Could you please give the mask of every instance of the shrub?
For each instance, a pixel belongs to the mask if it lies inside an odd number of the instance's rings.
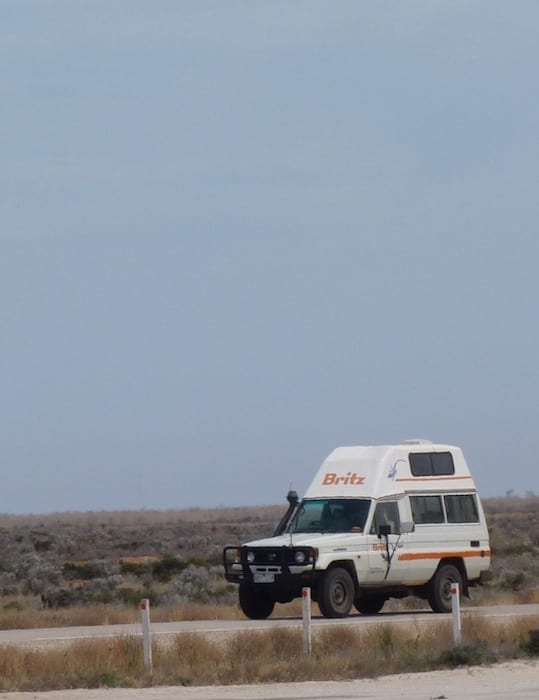
[[[442,652],[437,661],[444,666],[455,667],[465,665],[479,665],[496,661],[494,653],[490,650],[485,641],[476,641],[468,643],[464,643]]]
[[[527,654],[531,656],[539,656],[539,629],[533,629],[528,631],[527,637],[521,641],[521,647],[523,651]]]
[[[132,575],[140,577],[145,575],[152,574],[152,569],[153,565],[151,562],[137,561],[130,561],[120,560],[120,573],[124,575]]]
[[[182,572],[187,566],[185,562],[173,556],[168,556],[152,564],[152,574],[159,582],[169,582],[175,574]]]
[[[499,587],[505,590],[516,591],[520,590],[524,584],[525,580],[525,575],[524,571],[520,570],[514,570],[512,571],[506,571],[502,576],[499,581]]]
[[[76,579],[89,580],[101,578],[109,573],[108,568],[105,561],[94,561],[90,562],[67,562],[63,565],[62,574],[66,579],[71,580]]]
[[[212,592],[211,588],[212,582],[212,578],[209,570],[204,567],[198,567],[190,565],[182,572],[177,581],[176,586],[176,591],[182,601],[208,602],[212,596]]]

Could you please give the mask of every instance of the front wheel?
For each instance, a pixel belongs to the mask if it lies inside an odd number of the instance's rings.
[[[429,604],[434,612],[445,613],[451,612],[452,606],[452,600],[451,589],[453,584],[457,583],[461,592],[463,580],[462,576],[458,568],[451,564],[441,564],[435,573],[429,584],[428,599]]]
[[[270,616],[274,608],[275,602],[263,591],[256,587],[242,582],[239,587],[239,604],[244,614],[251,619],[264,619]]]
[[[330,569],[326,572],[321,581],[317,597],[319,607],[323,616],[329,618],[337,618],[346,617],[349,613],[355,598],[354,583],[351,576],[348,571],[339,567]]]

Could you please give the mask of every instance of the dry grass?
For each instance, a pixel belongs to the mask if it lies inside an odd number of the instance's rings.
[[[154,646],[154,673],[150,677],[143,668],[141,641],[135,638],[83,641],[61,648],[42,650],[0,647],[0,691],[17,690],[38,690],[83,687],[141,687],[149,685],[189,685],[244,684],[309,680],[350,679],[468,664],[488,663],[539,654],[539,649],[529,643],[529,631],[539,629],[539,617],[501,625],[482,619],[466,619],[463,626],[463,644],[453,647],[450,623],[436,623],[425,628],[392,626],[388,624],[373,626],[328,627],[314,631],[312,655],[303,654],[301,630],[275,629],[261,632],[247,631],[219,640],[192,633],[178,635],[168,644]]]
[[[144,684],[144,675],[141,671],[143,660],[140,642],[135,638],[126,638],[121,640],[107,641],[77,642],[69,646],[46,650],[27,649],[5,646],[0,649],[0,687],[1,691],[18,690],[41,690],[83,687],[139,686]]]
[[[26,600],[23,609],[11,608],[0,610],[0,629],[30,629],[50,627],[89,626],[100,625],[127,624],[140,622],[139,609],[134,607],[105,605],[52,609],[41,609],[37,599],[32,607]],[[151,616],[154,623],[164,622],[202,620],[233,620],[245,618],[238,605],[213,605],[190,603],[185,605],[165,606],[152,608]],[[301,601],[297,600],[285,605],[277,604],[275,608],[275,617],[298,617],[302,615]]]
[[[140,622],[139,608],[115,605],[86,606],[69,608],[47,609],[33,608],[27,605],[23,609],[8,609],[0,610],[0,629],[26,629],[50,627],[87,626],[99,625],[126,624]],[[152,621],[157,622],[221,619],[239,619],[244,617],[237,605],[216,605],[186,604],[176,606],[152,608]]]
[[[138,609],[116,606],[89,606],[73,608],[45,609],[38,608],[36,603],[36,607],[26,605],[21,609],[11,608],[0,610],[0,629],[26,629],[50,627],[77,626],[85,626],[109,624],[125,624],[139,621]]]

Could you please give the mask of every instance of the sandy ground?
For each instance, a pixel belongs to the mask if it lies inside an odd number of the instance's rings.
[[[342,682],[315,682],[268,684],[251,686],[179,687],[161,687],[141,689],[122,689],[76,690],[26,693],[16,692],[2,694],[2,700],[292,700],[352,700],[486,700],[537,700],[539,696],[539,659],[488,666],[460,668],[444,671],[388,676],[372,679]]]

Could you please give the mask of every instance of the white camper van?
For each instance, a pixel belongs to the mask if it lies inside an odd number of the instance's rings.
[[[490,565],[489,537],[483,509],[461,448],[419,440],[410,440],[398,445],[340,447],[334,450],[323,463],[301,501],[293,491],[288,496],[290,507],[272,537],[224,549],[223,558],[226,580],[239,584],[239,603],[246,616],[257,620],[271,615],[276,602],[284,603],[300,596],[303,587],[310,587],[312,596],[325,617],[346,617],[354,605],[361,614],[379,613],[388,598],[414,595],[426,599],[435,612],[448,612],[451,607],[451,583],[459,583],[463,594],[467,596],[470,587],[483,582]]]

